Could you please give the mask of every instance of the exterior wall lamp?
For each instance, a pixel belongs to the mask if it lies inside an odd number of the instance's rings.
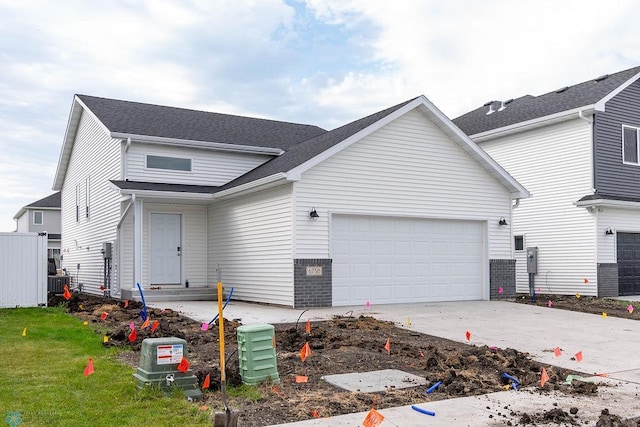
[[[309,215],[311,219],[315,219],[319,218],[319,215],[316,210],[313,206],[309,214]]]
[[[612,227],[611,229],[610,227],[606,229],[605,234],[606,235],[613,235],[614,233],[612,229]]]
[[[500,217],[499,222],[498,220],[498,225],[500,226],[504,226],[508,225],[507,221],[506,221],[505,217]]]

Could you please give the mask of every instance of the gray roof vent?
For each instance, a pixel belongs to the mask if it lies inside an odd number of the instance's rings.
[[[490,103],[489,105],[489,109],[486,113],[486,115],[489,115],[494,113],[496,111],[493,108],[493,103]]]
[[[564,92],[570,87],[566,86],[564,87],[563,87],[555,91],[555,93],[559,94],[560,93]]]
[[[595,82],[599,82],[604,80],[608,78],[610,76],[607,74],[605,74],[600,76],[595,79]]]
[[[497,111],[502,111],[506,109],[506,101],[502,101],[501,104],[501,105]]]

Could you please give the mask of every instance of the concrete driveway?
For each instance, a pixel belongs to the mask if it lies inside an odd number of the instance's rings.
[[[436,417],[428,417],[407,407],[386,409],[379,411],[388,418],[382,426],[445,425],[457,424],[472,425],[504,425],[506,419],[497,413],[506,406],[515,411],[534,413],[552,409],[551,403],[556,402],[567,411],[571,405],[579,408],[580,421],[595,422],[601,410],[607,408],[613,413],[630,417],[640,415],[640,401],[636,398],[640,390],[640,322],[636,321],[498,301],[474,301],[420,304],[401,304],[372,306],[367,311],[364,306],[312,309],[307,311],[237,302],[232,301],[225,310],[225,318],[240,319],[244,324],[294,322],[300,317],[301,321],[329,319],[337,314],[370,315],[380,319],[392,321],[400,326],[424,333],[466,343],[465,331],[471,332],[471,344],[513,348],[530,354],[532,358],[543,363],[572,369],[591,374],[607,374],[608,378],[597,377],[598,381],[609,383],[613,387],[600,387],[598,395],[590,397],[584,396],[543,395],[521,392],[501,392],[488,395],[426,403],[420,406],[436,412]],[[210,321],[217,312],[217,302],[168,302],[152,304],[157,307],[173,308],[198,321]],[[316,426],[361,425],[365,414],[350,414],[345,416],[287,424],[291,426]],[[562,355],[556,358],[553,351],[556,346],[562,348]],[[577,352],[582,352],[583,360],[579,363],[573,358]]]

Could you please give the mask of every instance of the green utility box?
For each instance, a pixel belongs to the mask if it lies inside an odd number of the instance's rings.
[[[237,328],[239,363],[240,374],[244,384],[256,384],[269,379],[275,383],[279,383],[279,376],[277,370],[277,363],[275,347],[275,343],[274,326],[267,324],[255,324],[251,325],[244,325]]]
[[[139,366],[133,377],[137,382],[137,388],[141,389],[147,386],[159,386],[165,393],[169,393],[172,388],[178,388],[183,390],[188,400],[193,401],[202,400],[202,395],[197,378],[189,368],[186,372],[179,372],[177,368],[183,357],[188,360],[187,341],[174,337],[165,337],[163,338],[147,338],[142,341],[141,353]]]

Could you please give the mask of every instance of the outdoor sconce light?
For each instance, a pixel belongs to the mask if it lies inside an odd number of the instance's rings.
[[[610,227],[606,229],[605,234],[606,235],[612,235],[614,234],[612,229]]]
[[[499,227],[500,226],[504,226],[508,225],[508,224],[506,220],[504,217],[501,217],[498,222]]]
[[[313,207],[310,212],[309,214],[310,218],[315,219],[319,218],[319,215],[314,207]]]

